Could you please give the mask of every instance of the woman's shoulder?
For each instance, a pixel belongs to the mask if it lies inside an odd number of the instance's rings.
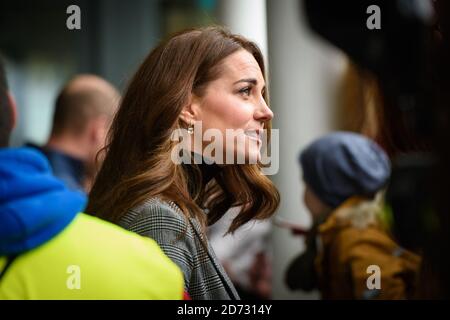
[[[133,226],[140,225],[150,225],[157,227],[165,227],[169,226],[186,228],[188,223],[187,219],[179,207],[174,202],[162,199],[158,197],[153,197],[148,199],[141,204],[129,210],[122,218],[119,223],[123,228],[129,229]]]

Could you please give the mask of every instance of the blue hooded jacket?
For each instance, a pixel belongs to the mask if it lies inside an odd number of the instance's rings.
[[[62,182],[53,176],[49,165],[45,157],[37,151],[27,148],[1,148],[0,153],[0,256],[19,254],[33,249],[48,241],[64,229],[86,205],[86,197],[82,192],[68,190]]]

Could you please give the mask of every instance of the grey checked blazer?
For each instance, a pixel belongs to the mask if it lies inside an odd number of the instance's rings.
[[[139,206],[129,211],[122,219],[119,224],[126,229],[154,239],[169,258],[180,267],[184,275],[185,289],[193,300],[208,300],[215,299],[220,300],[239,299],[237,292],[217,258],[208,241],[207,251],[201,242],[202,234],[200,225],[196,219],[191,219],[188,223],[181,211],[175,203],[163,201],[158,198],[151,198]]]

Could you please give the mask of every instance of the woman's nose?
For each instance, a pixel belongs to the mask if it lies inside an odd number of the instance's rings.
[[[262,121],[268,121],[272,119],[274,115],[270,108],[268,106],[264,99],[262,101],[258,107],[255,111],[255,120]]]

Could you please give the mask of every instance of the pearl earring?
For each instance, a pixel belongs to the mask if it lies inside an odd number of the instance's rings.
[[[194,130],[194,127],[193,122],[191,122],[188,128],[189,129],[187,129],[189,134],[193,134]]]

